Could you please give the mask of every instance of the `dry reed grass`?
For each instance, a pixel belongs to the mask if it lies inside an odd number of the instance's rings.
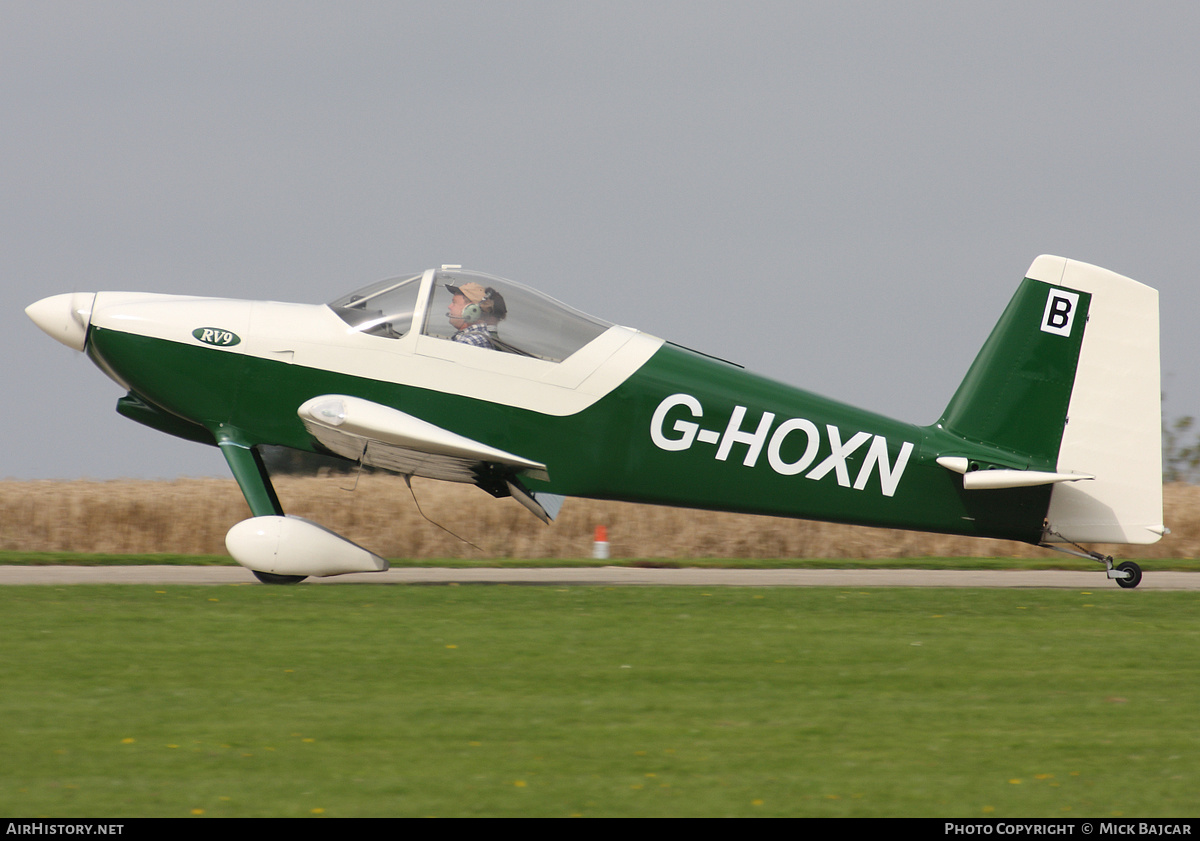
[[[1010,542],[855,527],[815,522],[574,499],[568,500],[555,524],[544,526],[513,500],[494,500],[474,487],[416,480],[413,486],[422,509],[432,519],[479,547],[475,549],[422,519],[402,478],[367,474],[352,493],[353,477],[278,478],[275,485],[287,512],[310,518],[390,558],[590,558],[594,526],[606,525],[613,558],[785,558],[1044,557],[1046,550]],[[165,482],[130,481],[0,482],[0,550],[32,552],[59,551],[123,554],[225,554],[224,536],[229,527],[250,514],[233,480],[202,479]],[[1165,515],[1173,534],[1149,547],[1094,547],[1126,557],[1191,558],[1200,555],[1200,487],[1175,483],[1165,487]]]

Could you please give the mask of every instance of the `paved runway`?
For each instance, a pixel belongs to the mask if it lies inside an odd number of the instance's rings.
[[[599,586],[648,585],[788,587],[792,586],[1046,588],[1073,589],[1119,588],[1097,565],[1097,571],[861,570],[772,570],[597,568],[501,569],[401,568],[381,573],[353,574],[322,579],[310,578],[303,584],[448,584],[587,585]],[[200,585],[259,584],[250,572],[239,567],[197,566],[118,566],[96,567],[64,566],[0,566],[0,585],[150,584],[159,585]],[[1200,572],[1157,572],[1147,567],[1138,590],[1200,590]]]

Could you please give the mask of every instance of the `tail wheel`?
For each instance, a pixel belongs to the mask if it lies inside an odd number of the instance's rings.
[[[1138,586],[1142,578],[1142,571],[1139,565],[1130,561],[1120,563],[1116,566],[1116,570],[1126,572],[1127,576],[1123,578],[1119,578],[1115,579],[1118,585],[1123,588],[1134,588]]]

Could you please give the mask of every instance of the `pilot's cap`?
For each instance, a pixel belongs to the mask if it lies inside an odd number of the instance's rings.
[[[487,296],[487,292],[483,286],[475,282],[469,282],[458,286],[447,284],[446,287],[452,294],[461,294],[471,303],[481,303]]]
[[[507,311],[506,303],[500,293],[491,287],[484,288],[481,284],[471,281],[458,286],[447,284],[446,288],[453,294],[462,295],[468,302],[479,305],[482,311],[492,315],[499,319],[505,318]]]

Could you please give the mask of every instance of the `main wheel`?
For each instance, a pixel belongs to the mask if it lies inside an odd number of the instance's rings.
[[[292,575],[283,575],[251,570],[258,580],[264,584],[283,585],[287,585],[296,584],[304,580],[308,576]]]
[[[1117,584],[1123,588],[1134,588],[1138,586],[1142,578],[1142,571],[1139,565],[1130,561],[1126,561],[1116,566],[1117,571],[1124,571],[1128,573],[1127,578],[1120,578],[1116,579]]]

